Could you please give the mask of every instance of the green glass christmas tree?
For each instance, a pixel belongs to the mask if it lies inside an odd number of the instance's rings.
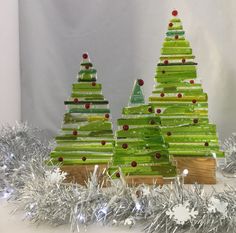
[[[195,63],[190,44],[185,38],[185,33],[182,26],[181,20],[177,17],[178,13],[175,9],[172,13],[173,17],[170,21],[163,45],[159,62],[157,66],[155,79],[157,83],[149,99],[150,104],[154,109],[157,116],[160,116],[161,122],[161,130],[165,139],[169,144],[169,153],[175,157],[221,157],[225,154],[221,151],[220,152],[216,128],[214,124],[209,123],[207,94],[203,92],[202,86],[197,79],[197,63]]]
[[[110,112],[108,102],[104,97],[102,93],[102,85],[96,82],[97,80],[97,72],[90,60],[87,53],[84,53],[82,62],[80,65],[80,70],[77,77],[77,82],[72,85],[72,92],[70,97],[65,103],[67,110],[64,116],[61,132],[56,138],[57,146],[51,154],[52,160],[57,163],[58,161],[63,163],[63,165],[68,165],[77,164],[81,165],[90,164],[106,164],[111,160],[113,153],[113,137],[112,124],[110,121]]]
[[[144,97],[141,88],[141,86],[145,83],[140,79],[135,81],[128,107],[123,108],[122,117],[117,121],[118,127],[116,134],[116,141],[114,151],[113,164],[109,171],[114,178],[120,177],[119,167],[124,175],[129,177],[136,176],[140,177],[139,181],[142,183],[142,177],[150,177],[152,180],[155,176],[168,177],[174,177],[176,173],[175,167],[170,163],[168,151],[168,146],[165,142],[159,127],[160,123],[160,118],[154,114],[151,105],[144,104]]]

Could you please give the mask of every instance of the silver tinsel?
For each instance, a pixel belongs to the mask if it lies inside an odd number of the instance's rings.
[[[204,191],[204,187],[196,184],[190,187],[184,185],[184,174],[176,179],[173,184],[160,187],[156,185],[149,186],[144,184],[136,187],[129,187],[124,180],[121,172],[121,178],[118,183],[108,178],[111,185],[108,187],[103,187],[97,173],[98,167],[96,166],[88,181],[86,186],[64,183],[66,174],[60,170],[59,166],[50,166],[49,159],[50,146],[47,142],[42,142],[37,135],[39,130],[32,129],[24,124],[13,127],[5,127],[1,129],[0,148],[0,161],[1,165],[0,176],[0,188],[3,197],[9,195],[10,200],[16,204],[17,209],[24,211],[25,218],[38,224],[43,223],[48,223],[53,225],[70,224],[72,231],[78,231],[83,227],[87,228],[90,225],[95,223],[105,225],[136,227],[142,227],[144,231],[149,233],[156,232],[164,233],[175,232],[185,232],[192,231],[198,233],[210,232],[208,233],[236,232],[236,188],[227,186],[223,192],[216,192],[213,188],[211,193],[207,194]]]
[[[233,133],[231,137],[225,140],[224,145],[223,143],[223,148],[225,152],[226,164],[223,168],[223,171],[230,174],[236,174],[236,133]]]

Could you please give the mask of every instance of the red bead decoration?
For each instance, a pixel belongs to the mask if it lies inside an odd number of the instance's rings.
[[[129,131],[129,126],[127,125],[123,125],[123,130],[127,131],[128,129]]]
[[[110,116],[107,112],[105,115],[105,119],[106,117],[108,119]]]
[[[182,98],[182,94],[180,92],[177,96],[178,98]]]
[[[163,97],[166,95],[163,93],[161,93],[160,96]]]
[[[179,37],[178,35],[175,35],[175,36],[176,41]]]
[[[136,161],[132,161],[131,164],[132,167],[136,167],[137,166],[137,162]]]
[[[159,159],[161,158],[161,155],[158,151],[155,155],[156,158]]]
[[[182,60],[182,63],[185,63],[186,61],[184,57]]]
[[[138,79],[138,82],[139,86],[143,86],[144,85],[144,81],[142,79]]]
[[[193,99],[192,102],[194,104],[197,102],[196,99]]]
[[[105,145],[106,143],[105,139],[104,141],[103,139],[101,142],[102,145]]]
[[[172,27],[173,25],[173,23],[171,21],[169,24],[169,27]]]
[[[75,136],[79,135],[78,134],[77,130],[73,130],[73,135]]]
[[[194,80],[190,80],[190,84],[194,84]]]
[[[89,109],[90,108],[90,104],[88,103],[86,103],[85,106],[86,109]]]
[[[123,149],[127,149],[128,148],[128,144],[126,143],[125,142],[122,146]]]
[[[86,69],[90,69],[88,68],[91,66],[87,65],[85,67]]]
[[[167,136],[171,136],[173,134],[171,132],[167,132]]]
[[[82,161],[86,161],[86,157],[82,157]]]
[[[149,107],[148,110],[148,112],[152,113],[153,111],[151,107]]]
[[[193,122],[193,123],[197,124],[198,123],[198,119],[194,119]]]
[[[206,143],[204,144],[206,147],[210,145],[209,144],[208,142],[204,142]]]
[[[116,174],[117,179],[118,178],[120,178],[120,173],[118,171]]]
[[[178,15],[178,11],[177,10],[173,10],[172,13],[173,16],[177,16]]]
[[[76,98],[72,101],[76,104],[80,101],[78,100],[80,99]]]
[[[168,63],[168,60],[164,60],[164,64],[167,65],[168,65],[169,61]]]
[[[59,162],[63,162],[64,158],[63,160],[63,157],[59,157],[58,160]]]
[[[156,111],[159,115],[161,113],[161,109],[157,109]]]
[[[87,59],[88,58],[88,54],[86,53],[85,53],[82,55],[83,59]]]
[[[96,86],[96,82],[92,82],[92,86]]]

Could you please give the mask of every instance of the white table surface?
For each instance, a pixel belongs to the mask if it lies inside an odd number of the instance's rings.
[[[23,221],[23,213],[19,212],[13,215],[11,212],[15,207],[10,204],[5,201],[7,200],[0,200],[0,233],[71,233],[68,225],[57,227],[53,227],[46,225],[42,225],[38,226],[27,221],[27,220]],[[141,233],[143,229],[138,229],[128,230],[127,228],[115,227],[104,227],[96,225],[91,225],[93,226],[89,226],[86,232],[89,233],[110,233],[112,232],[117,233],[126,233],[130,232]],[[220,191],[224,188],[224,184],[228,184],[236,187],[236,178],[227,178],[222,176],[221,174],[217,173],[217,185],[213,185],[217,191]],[[208,191],[211,190],[211,186],[206,185],[204,190]],[[82,228],[80,232],[85,232]]]

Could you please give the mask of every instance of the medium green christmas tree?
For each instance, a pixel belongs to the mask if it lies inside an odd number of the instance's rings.
[[[168,29],[161,53],[161,57],[157,66],[155,79],[157,83],[149,99],[150,104],[154,109],[157,116],[160,116],[162,132],[167,143],[169,143],[169,153],[174,156],[179,157],[213,157],[217,156],[220,157],[224,155],[222,151],[220,151],[216,129],[216,125],[209,123],[207,94],[203,92],[202,86],[197,79],[197,64],[194,60],[195,56],[192,54],[192,50],[189,43],[185,38],[185,33],[182,26],[181,20],[177,17],[178,13],[175,9],[172,13],[174,17],[170,20]]]
[[[82,62],[80,65],[80,70],[77,77],[77,82],[72,85],[72,92],[70,98],[64,102],[67,108],[62,126],[61,133],[56,138],[57,146],[51,154],[52,160],[55,162],[61,162],[65,165],[80,164],[106,164],[111,160],[113,153],[113,137],[112,124],[110,121],[110,112],[108,102],[104,97],[102,93],[102,85],[96,82],[97,80],[97,72],[90,60],[87,53],[84,53]]]
[[[125,176],[151,176],[174,177],[176,173],[175,167],[170,162],[168,151],[168,146],[165,142],[159,127],[160,123],[160,118],[154,114],[151,105],[144,104],[144,97],[141,88],[141,86],[145,83],[140,79],[135,81],[134,86],[128,107],[123,108],[122,117],[117,121],[118,127],[116,134],[116,141],[114,151],[113,163],[109,173],[115,178],[120,177],[119,167],[121,168],[122,172]]]

